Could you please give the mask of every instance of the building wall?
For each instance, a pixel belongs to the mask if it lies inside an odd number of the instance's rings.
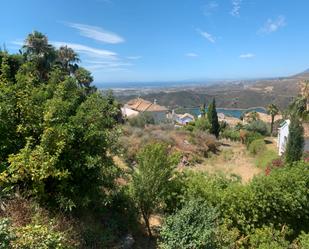
[[[287,122],[283,127],[279,128],[278,137],[278,154],[281,156],[285,151],[288,138],[289,132],[289,123]]]

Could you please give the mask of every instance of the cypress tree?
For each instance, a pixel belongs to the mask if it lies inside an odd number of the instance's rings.
[[[216,138],[218,138],[220,130],[220,126],[219,123],[216,108],[216,106],[215,97],[212,102],[209,104],[208,108],[207,117],[211,127],[210,128],[210,133],[216,136]]]
[[[299,119],[295,117],[293,117],[290,124],[289,128],[289,132],[287,145],[285,153],[286,154],[285,159],[287,163],[291,163],[300,160],[302,156],[304,147],[304,130],[302,125]]]

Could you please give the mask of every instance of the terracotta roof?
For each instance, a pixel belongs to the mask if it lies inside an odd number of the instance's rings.
[[[162,106],[159,105],[143,99],[142,98],[138,98],[136,99],[131,100],[126,104],[132,109],[141,112],[146,112],[144,111],[152,112],[167,111],[168,109],[166,107]]]

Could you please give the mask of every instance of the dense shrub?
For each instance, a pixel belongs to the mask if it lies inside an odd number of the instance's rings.
[[[154,124],[155,122],[155,121],[152,115],[148,113],[140,113],[140,114],[134,117],[128,119],[129,124],[134,127],[144,128],[147,125]]]
[[[270,134],[270,128],[266,123],[261,120],[257,120],[255,121],[254,121],[245,126],[245,130],[246,128],[248,131],[260,133],[261,135],[266,136]]]
[[[232,221],[233,226],[239,230],[241,234],[247,235],[252,233],[255,229],[273,225],[275,229],[281,229],[285,223],[293,232],[292,237],[296,237],[301,230],[309,231],[309,195],[308,191],[309,185],[309,164],[304,162],[300,162],[292,166],[280,168],[271,172],[268,176],[262,175],[253,179],[253,181],[246,185],[242,185],[237,181],[220,176],[210,177],[204,174],[196,173],[185,174],[182,180],[184,182],[178,185],[183,187],[182,196],[183,203],[193,199],[201,199],[213,206],[218,208],[221,212],[220,216]]]
[[[266,145],[264,139],[258,139],[253,141],[249,144],[249,148],[248,149],[251,154],[256,155],[261,153],[265,151],[266,149]]]
[[[309,233],[305,233],[303,231],[297,239],[296,242],[296,248],[299,249],[308,249],[309,247]]]
[[[194,123],[194,128],[198,130],[205,131],[209,131],[209,130],[211,126],[208,119],[205,117],[200,117],[202,118],[198,118]]]
[[[65,236],[61,233],[54,230],[52,223],[48,226],[39,224],[30,224],[24,227],[17,228],[15,231],[17,236],[16,240],[12,244],[12,248],[21,249],[29,249],[33,248],[40,249],[66,249],[70,248],[67,243]]]
[[[166,218],[160,233],[162,241],[161,248],[170,249],[178,248],[189,249],[193,248],[200,249],[211,249],[216,248],[216,222],[218,217],[217,210],[212,207],[208,205],[204,202],[199,200],[193,200],[185,204],[182,209],[179,210],[174,214]]]
[[[285,155],[285,159],[287,163],[292,163],[301,159],[303,152],[305,143],[304,138],[304,129],[299,119],[295,117],[293,117],[289,126],[289,130],[288,141],[286,146]]]
[[[288,240],[286,240],[287,230],[283,228],[281,231],[277,230],[271,227],[267,227],[263,226],[265,227],[259,228],[254,230],[252,234],[249,235],[248,241],[246,245],[248,249],[284,249],[288,248],[289,244]]]
[[[240,132],[236,130],[232,129],[226,129],[221,133],[221,137],[227,139],[231,140],[232,141],[240,141]]]
[[[254,132],[250,132],[246,134],[245,139],[245,143],[247,147],[248,149],[249,147],[249,146],[254,140],[258,140],[263,138],[263,137],[260,133]]]
[[[11,243],[15,238],[15,236],[10,229],[10,222],[7,218],[4,218],[0,219],[0,249],[9,249],[13,247],[11,247]]]
[[[268,177],[262,176],[255,178],[248,186],[233,185],[226,190],[221,196],[222,209],[227,217],[233,220],[235,225],[243,232],[248,233],[253,229],[267,225],[273,224],[277,229],[285,223],[295,232],[309,229],[309,195],[308,191],[309,185],[309,165],[303,162],[300,162],[294,166],[281,168],[272,172]]]

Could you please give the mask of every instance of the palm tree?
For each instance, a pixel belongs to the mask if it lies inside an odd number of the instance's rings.
[[[50,68],[52,64],[55,60],[55,50],[53,46],[48,43],[48,37],[43,34],[37,31],[35,31],[30,34],[27,37],[24,44],[23,49],[25,55],[27,59],[27,60],[32,61],[36,64],[37,69],[39,72],[42,80],[47,78],[47,75]]]
[[[74,72],[78,67],[76,63],[79,62],[80,62],[80,60],[78,56],[73,49],[70,48],[66,46],[61,46],[57,52],[57,61],[60,63],[64,70],[66,70],[69,74],[74,73]]]
[[[50,53],[53,48],[49,43],[48,45],[48,37],[43,34],[37,31],[35,31],[33,32],[26,37],[25,43],[23,47],[24,50],[26,55],[31,58],[32,57],[37,58],[37,57],[41,58],[46,56],[46,55]]]
[[[303,120],[304,121],[308,121],[309,119],[309,112],[307,109],[307,100],[305,97],[301,96],[300,96],[295,99],[294,100],[289,106],[288,111],[291,117],[295,116]]]
[[[267,114],[271,116],[271,136],[273,133],[273,129],[275,116],[278,115],[279,111],[278,107],[274,104],[270,104],[267,108]]]
[[[78,83],[81,87],[90,88],[90,85],[93,81],[93,77],[92,77],[90,72],[84,68],[83,67],[79,67],[74,73],[74,75]]]

